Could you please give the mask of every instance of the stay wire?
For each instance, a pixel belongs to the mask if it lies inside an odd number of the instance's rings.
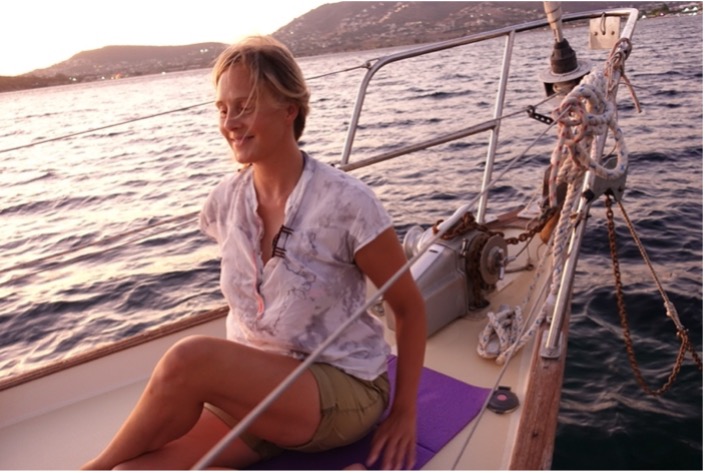
[[[4,268],[0,268],[0,273],[5,273],[34,266],[58,258],[82,251],[88,248],[98,246],[103,247],[111,243],[119,241],[128,236],[148,230],[152,228],[177,221],[187,221],[197,216],[199,212],[195,211],[182,215],[173,217],[154,224],[148,225],[116,235],[70,249],[12,265]],[[210,101],[173,110],[159,113],[93,129],[45,140],[27,145],[4,150],[0,150],[0,153],[58,140],[95,131],[118,126],[124,124],[186,110],[211,103]],[[551,125],[531,143],[523,153],[519,155],[507,165],[505,170],[493,179],[488,188],[494,184],[503,176],[505,172],[512,168],[534,145],[553,125]],[[329,75],[346,72],[356,69],[368,67],[369,62],[361,65],[313,77],[307,80],[319,78]],[[499,117],[498,120],[503,120],[524,113],[527,108],[522,108]],[[118,248],[126,244],[121,244],[109,247],[103,251]],[[550,96],[534,106],[540,105],[554,97]]]
[[[0,274],[5,274],[9,272],[30,267],[79,252],[91,247],[104,246],[121,240],[127,237],[161,226],[172,223],[180,223],[191,220],[198,216],[201,211],[190,212],[190,213],[169,218],[156,223],[144,226],[109,237],[60,252],[23,262],[0,269]],[[115,249],[140,240],[138,239],[129,241],[129,242],[111,246],[106,249],[101,250],[102,252]],[[152,236],[167,230],[153,233]],[[87,256],[91,256],[94,254],[88,254]]]
[[[175,109],[165,111],[149,115],[134,118],[123,121],[59,136],[45,139],[34,142],[8,148],[0,149],[0,154],[32,147],[43,144],[59,141],[78,136],[120,126],[175,113],[181,112],[211,104],[214,101],[207,101]],[[364,64],[323,74],[306,78],[307,81],[321,78],[336,74],[348,72],[358,69],[370,67],[371,61],[364,62]]]
[[[386,292],[431,246],[435,244],[457,223],[461,220],[471,207],[501,179],[555,124],[551,124],[531,142],[523,152],[516,157],[490,182],[485,190],[456,210],[452,216],[438,225],[438,232],[433,235],[414,256],[407,261],[399,270],[348,319],[342,324],[312,352],[303,360],[301,364],[258,404],[194,465],[193,470],[204,470],[236,439],[243,434],[262,413],[287,390],[300,375],[313,364],[318,356],[346,330],[349,325],[356,320],[378,301]],[[501,374],[497,382],[501,379]]]
[[[374,58],[376,59],[369,60],[362,64],[357,66],[353,66],[348,68],[321,74],[316,76],[307,77],[306,81],[314,80],[335,75],[342,73],[349,72],[359,69],[368,69],[368,70],[372,67],[372,63],[378,60],[378,58]]]
[[[140,117],[134,118],[120,122],[81,131],[65,135],[50,138],[22,145],[4,149],[0,149],[0,154],[27,148],[39,145],[62,140],[85,134],[103,130],[128,124],[174,113],[180,112],[199,107],[212,103],[212,101],[209,101],[180,108]]]

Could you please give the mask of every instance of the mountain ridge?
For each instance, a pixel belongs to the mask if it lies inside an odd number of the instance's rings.
[[[371,1],[357,1],[324,4],[295,19],[271,35],[287,44],[296,56],[305,56],[348,51],[373,49],[440,41],[483,32],[519,23],[545,18],[543,2],[501,1],[459,2],[455,1],[411,2]],[[685,2],[573,1],[560,3],[564,14],[621,7],[637,7],[645,15],[658,11],[670,11],[669,4],[681,5]]]
[[[542,2],[469,2],[441,1],[437,2],[347,1],[322,5],[295,19],[271,35],[287,44],[296,56],[307,56],[347,51],[372,49],[445,40],[544,17]],[[65,61],[15,77],[0,77],[0,92],[30,88],[118,78],[210,67],[227,44],[212,42],[177,46],[111,46],[80,52]],[[653,11],[667,11],[675,5],[685,5],[684,2],[661,2],[618,2],[562,2],[563,13],[631,6],[639,7],[644,14]]]

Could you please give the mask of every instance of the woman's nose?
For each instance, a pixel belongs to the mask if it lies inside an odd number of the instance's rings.
[[[221,125],[223,129],[228,130],[234,130],[238,128],[242,123],[242,113],[236,113],[232,112],[228,111],[222,119]]]

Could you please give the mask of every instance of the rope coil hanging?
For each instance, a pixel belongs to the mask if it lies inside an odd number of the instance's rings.
[[[539,314],[522,335],[504,320],[512,313],[522,314],[519,306],[512,310],[502,310],[497,314],[490,311],[488,327],[480,335],[478,351],[483,356],[487,355],[487,340],[491,337],[497,337],[501,340],[510,337],[510,343],[503,348],[496,358],[496,363],[503,363],[508,356],[512,356],[529,341],[544,322],[549,322],[557,299],[569,242],[576,218],[572,210],[580,197],[580,186],[587,170],[604,179],[618,179],[624,177],[628,169],[628,151],[618,122],[616,102],[617,87],[623,77],[627,83],[633,99],[639,106],[631,86],[624,75],[624,63],[631,51],[631,43],[625,38],[616,44],[602,69],[595,69],[583,78],[580,84],[571,90],[552,114],[557,130],[558,140],[551,157],[548,179],[548,207],[558,210],[559,215],[551,246],[552,270],[549,290]],[[611,134],[616,143],[617,161],[615,167],[608,168],[604,165],[602,152],[607,134]],[[558,188],[564,182],[567,186],[566,196],[559,209]]]

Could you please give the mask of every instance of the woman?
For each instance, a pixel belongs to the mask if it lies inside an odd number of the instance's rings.
[[[222,253],[221,288],[230,307],[227,323],[227,340],[199,336],[187,338],[170,349],[158,363],[139,402],[107,448],[84,469],[178,469],[191,467],[288,375],[342,323],[359,309],[365,301],[365,275],[380,288],[406,261],[387,213],[366,186],[348,175],[313,159],[297,148],[308,111],[309,94],[297,63],[284,45],[269,37],[250,37],[224,51],[213,68],[221,131],[242,169],[222,181],[207,198],[201,217],[201,229],[218,242]],[[287,449],[314,452],[349,444],[366,435],[378,422],[390,399],[386,363],[389,352],[380,322],[363,313],[253,424],[216,459],[215,467],[241,468]],[[408,271],[384,295],[395,313],[398,354],[397,388],[388,417],[376,428],[368,465],[381,458],[383,468],[411,468],[415,462],[416,397],[425,344],[426,326],[423,300]]]

